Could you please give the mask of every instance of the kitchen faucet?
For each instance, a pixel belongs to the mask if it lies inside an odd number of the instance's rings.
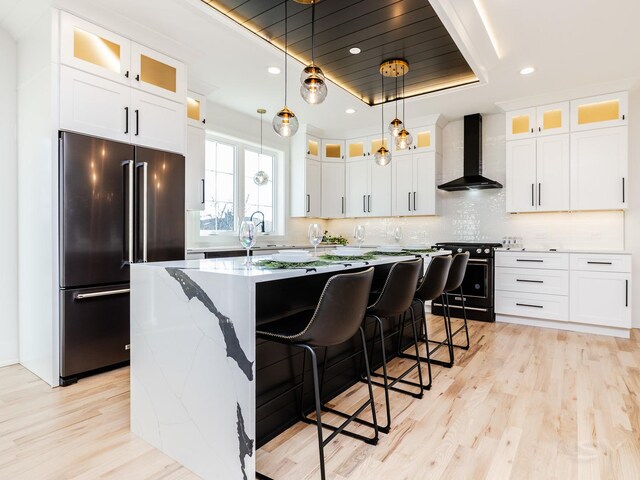
[[[262,216],[262,220],[256,224],[255,223],[256,228],[260,227],[261,231],[261,233],[265,233],[265,218],[264,213],[258,210],[258,211],[253,212],[250,217],[250,221],[254,222],[254,217],[256,214],[260,214]]]

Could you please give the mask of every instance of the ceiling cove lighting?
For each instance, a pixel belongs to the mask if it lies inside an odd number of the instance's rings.
[[[405,98],[404,79],[409,70],[409,64],[406,60],[400,59],[392,59],[382,63],[380,66],[380,72],[383,77],[393,77],[395,78],[402,77],[402,103],[403,121],[405,118]],[[396,117],[389,126],[389,130],[393,135],[393,130],[398,129],[397,135],[395,136],[397,150],[406,150],[412,145],[413,139],[411,135],[406,129],[403,123],[398,119],[396,114]],[[384,95],[381,101],[384,102]]]
[[[361,49],[357,47],[353,47],[349,49],[349,53],[356,55],[361,53]]]
[[[288,13],[287,5],[287,1],[284,2],[285,14],[285,29],[284,68],[284,100],[285,105],[281,110],[277,112],[273,119],[272,124],[274,129],[277,134],[283,137],[289,137],[295,135],[299,127],[299,123],[297,118],[293,112],[286,106],[287,102],[287,73],[288,55],[287,51],[288,39],[288,21],[287,17]]]
[[[388,165],[391,161],[391,153],[384,145],[385,141],[384,130],[384,79],[385,75],[383,74],[381,69],[381,89],[382,93],[381,110],[381,145],[374,155],[375,160],[378,165],[383,166]]]
[[[298,3],[307,4],[311,3],[311,26],[312,56],[311,63],[301,72],[301,83],[300,92],[303,99],[308,103],[313,105],[322,103],[326,98],[328,93],[324,74],[319,66],[315,66],[315,5],[320,0],[293,0]]]
[[[535,68],[530,66],[529,66],[521,69],[520,72],[521,75],[529,75],[535,72]]]
[[[281,72],[280,68],[274,66],[268,67],[267,72],[273,75],[277,75],[281,73]]]

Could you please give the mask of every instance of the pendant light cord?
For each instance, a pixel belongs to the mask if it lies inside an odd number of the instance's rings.
[[[398,117],[398,104],[397,100],[398,94],[398,88],[397,75],[395,75],[395,119],[399,118]]]
[[[260,148],[261,146],[260,152],[261,157],[263,153],[263,113],[261,113],[260,120]]]
[[[315,34],[315,0],[312,4],[312,61],[312,65],[315,65],[315,44],[314,40]]]
[[[402,101],[403,123],[404,127],[402,128],[406,128],[405,117],[405,78],[404,65],[402,68],[403,75],[402,78],[402,97],[403,103]]]
[[[288,13],[287,4],[288,0],[285,0],[284,4],[285,14],[285,46],[284,50],[285,58],[285,90],[284,94],[285,102],[284,102],[287,107],[287,87],[288,73],[287,64],[288,64],[287,60],[288,54],[287,55],[288,35]]]
[[[382,92],[381,105],[381,145],[383,148],[384,144],[384,100],[385,102],[384,93],[384,76],[385,75],[381,74],[381,88]]]

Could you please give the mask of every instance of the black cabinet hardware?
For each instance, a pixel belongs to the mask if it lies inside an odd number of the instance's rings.
[[[129,73],[128,69],[125,73],[125,77],[128,78],[129,78]]]
[[[542,309],[544,307],[540,305],[530,304],[520,303],[516,303],[517,306],[530,307],[534,308],[538,308]]]
[[[408,192],[408,211],[411,211],[411,192]]]
[[[531,133],[535,132],[534,131],[533,127],[532,129],[531,127]]]
[[[622,202],[625,203],[625,179],[623,176],[622,181]]]
[[[535,206],[534,197],[534,192],[535,184],[532,183],[531,186],[531,203],[532,207]]]
[[[622,120],[625,120],[626,117],[624,113],[622,116]]]
[[[344,197],[341,197],[341,204],[342,212],[340,213],[345,214],[345,201]]]
[[[125,132],[123,133],[128,134],[129,132],[129,107],[124,107],[125,111]]]
[[[201,204],[204,204],[205,202],[205,178],[201,179],[201,183],[202,193]]]
[[[309,213],[310,211],[310,194],[308,194],[306,195],[307,199],[307,207],[306,212]]]
[[[140,74],[136,75],[135,79],[136,81],[140,81],[140,75],[138,75]]]
[[[516,279],[517,283],[518,282],[535,283],[542,284],[545,282],[541,280],[536,280],[520,279]]]
[[[587,261],[587,264],[605,265],[612,265],[612,262],[608,262],[594,261]]]
[[[366,195],[363,195],[363,212],[366,213]]]
[[[538,204],[540,207],[541,203],[541,183],[538,183]]]
[[[541,132],[541,127],[538,127],[539,132]]]
[[[370,214],[371,210],[371,195],[367,195],[367,202],[368,208],[367,210]]]
[[[137,108],[135,111],[135,136],[138,136],[139,134],[139,111]]]
[[[310,154],[310,150],[308,150],[307,152],[308,156]]]
[[[416,192],[413,192],[413,210],[416,211]]]
[[[516,259],[517,262],[524,262],[539,263],[543,263],[544,261],[545,260],[537,259]]]
[[[629,280],[625,280],[625,307],[628,307],[629,305]]]
[[[204,124],[206,124],[206,119],[203,119],[202,122]]]

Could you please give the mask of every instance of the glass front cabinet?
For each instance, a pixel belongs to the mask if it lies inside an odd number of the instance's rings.
[[[618,92],[611,94],[603,95],[581,99],[571,101],[571,130],[576,131],[589,130],[597,128],[611,127],[627,125],[628,117],[628,96],[627,92]]]

